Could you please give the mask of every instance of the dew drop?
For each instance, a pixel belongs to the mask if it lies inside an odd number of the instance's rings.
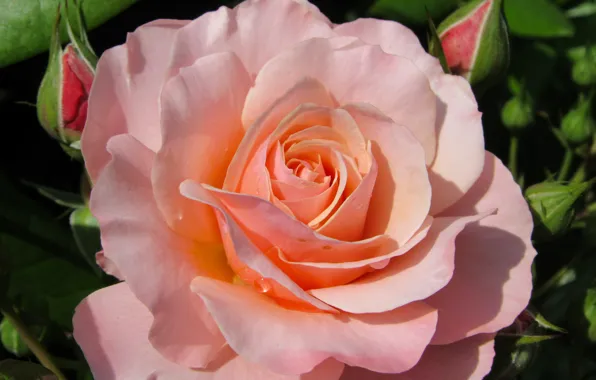
[[[254,282],[254,285],[256,289],[259,293],[265,294],[271,291],[272,289],[272,285],[269,279],[263,278],[261,277]]]
[[[391,259],[387,259],[374,263],[370,264],[370,266],[371,268],[379,270],[384,268],[389,264],[390,260]]]

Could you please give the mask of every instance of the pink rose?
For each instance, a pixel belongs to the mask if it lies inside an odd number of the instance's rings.
[[[77,309],[74,319],[75,335],[97,379],[268,379],[409,379],[481,379],[492,367],[494,333],[512,323],[528,302],[531,289],[532,217],[518,187],[503,164],[484,149],[481,115],[467,81],[443,73],[438,62],[426,53],[412,31],[394,22],[366,19],[335,26],[310,3],[291,0],[248,0],[232,10],[223,7],[192,21],[158,20],[138,28],[125,42],[102,55],[91,92],[82,148],[94,186],[90,205],[101,226],[104,252],[98,257],[104,268],[124,281],[90,295]]]

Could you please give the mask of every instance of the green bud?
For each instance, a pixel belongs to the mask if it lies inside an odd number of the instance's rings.
[[[0,339],[4,348],[12,354],[18,357],[22,357],[30,355],[31,353],[30,349],[22,338],[14,325],[5,317],[0,324]],[[37,336],[39,340],[44,336],[44,329],[38,326],[32,326],[31,329],[33,334]]]
[[[469,81],[476,91],[482,91],[502,78],[509,66],[510,50],[507,26],[501,12],[502,0],[474,0],[467,3],[446,18],[439,26],[437,30],[448,66],[454,74],[461,75]],[[431,51],[437,50],[431,46]]]
[[[574,82],[581,86],[590,86],[596,84],[596,61],[587,57],[583,57],[574,63],[572,67],[572,77]]]
[[[553,237],[558,236],[566,232],[574,218],[575,214],[575,205],[579,198],[590,186],[589,182],[563,184],[556,182],[543,182],[532,186],[527,189],[525,195],[528,201],[534,217],[535,223],[535,235],[538,240],[549,240]]]
[[[526,127],[534,122],[534,112],[532,104],[518,96],[515,96],[506,102],[501,112],[501,116],[504,126],[512,132],[518,132],[526,128]]]
[[[586,295],[584,301],[584,315],[589,324],[587,334],[588,338],[591,342],[596,343],[596,288],[592,288],[587,290]]]
[[[591,114],[591,105],[592,95],[586,98],[582,94],[576,106],[565,115],[562,121],[561,128],[562,135],[570,145],[578,146],[589,142],[596,128],[596,123]]]

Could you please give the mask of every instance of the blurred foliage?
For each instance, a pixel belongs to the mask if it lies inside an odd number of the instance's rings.
[[[485,93],[479,100],[484,122],[487,149],[515,168],[516,176],[533,205],[538,232],[534,237],[539,254],[534,264],[534,292],[531,303],[532,317],[527,321],[519,321],[497,336],[497,355],[490,379],[541,380],[596,380],[596,198],[590,178],[594,178],[596,150],[593,133],[586,133],[582,119],[563,127],[564,120],[582,100],[589,99],[588,111],[594,107],[592,94],[596,85],[596,0],[505,0],[503,9],[511,34],[511,64],[508,76]],[[47,54],[34,55],[46,50],[55,13],[50,8],[58,0],[0,0],[0,70],[0,112],[3,116],[3,135],[0,153],[0,300],[0,308],[12,307],[32,333],[40,339],[69,379],[90,379],[89,369],[72,337],[71,317],[78,302],[94,290],[115,283],[115,279],[99,271],[93,256],[100,248],[98,225],[87,208],[88,184],[81,180],[82,166],[68,157],[39,126],[32,104],[47,63]],[[124,42],[127,33],[144,23],[159,18],[189,19],[223,5],[235,5],[238,1],[205,0],[200,2],[145,0],[83,0],[83,9],[91,42],[98,54],[110,47]],[[360,17],[376,17],[401,21],[414,30],[425,45],[428,40],[428,13],[436,26],[465,0],[314,0],[315,4],[335,22],[340,23]],[[25,348],[17,330],[7,322],[1,322],[0,379],[35,380],[49,373],[35,363],[35,357]],[[554,198],[535,193],[536,188],[557,191]],[[553,212],[563,216],[558,222],[552,219]],[[515,141],[515,154],[510,154]]]

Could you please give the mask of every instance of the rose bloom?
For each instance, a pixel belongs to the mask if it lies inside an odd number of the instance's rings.
[[[520,190],[504,165],[484,148],[481,114],[469,85],[463,78],[444,74],[438,61],[426,53],[413,33],[398,23],[367,18],[335,26],[310,3],[296,0],[248,0],[232,10],[224,7],[191,21],[158,20],[142,26],[128,36],[126,43],[102,54],[91,91],[82,147],[93,186],[90,208],[100,223],[104,252],[98,255],[100,266],[123,281],[92,294],[77,307],[73,332],[97,379],[252,380],[481,379],[491,370],[495,332],[511,324],[528,303],[531,290],[531,263],[536,253],[531,244],[532,218]]]

